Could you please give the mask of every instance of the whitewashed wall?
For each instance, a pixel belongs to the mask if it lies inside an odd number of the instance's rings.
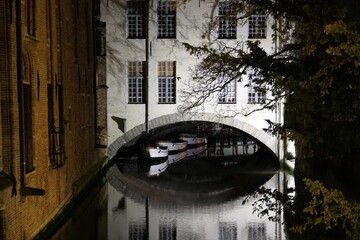
[[[185,5],[177,7],[177,39],[157,39],[156,11],[157,7],[157,0],[150,1],[150,11],[149,38],[151,45],[151,50],[149,58],[149,120],[168,114],[176,112],[179,104],[180,89],[184,87],[186,82],[192,79],[191,71],[200,60],[186,52],[181,43],[186,42],[197,45],[205,41],[216,42],[216,35],[205,39],[201,37],[204,33],[212,16],[216,16],[218,12],[215,1],[191,1]],[[107,59],[108,107],[108,143],[110,144],[123,134],[119,129],[112,117],[116,117],[126,119],[125,126],[125,132],[140,124],[145,122],[145,104],[128,104],[127,67],[127,61],[145,61],[145,39],[127,39],[126,0],[102,0],[101,11],[101,21],[105,21],[107,25]],[[176,61],[176,90],[176,104],[158,104],[158,94],[157,65],[159,61]],[[223,116],[227,116],[226,109],[228,107],[246,112],[260,105],[248,104],[248,89],[243,86],[248,82],[245,75],[243,83],[237,83],[237,97],[236,104],[225,104],[219,105],[209,102],[203,107],[202,112],[218,113]],[[277,120],[275,111],[259,111],[247,117],[238,114],[236,118],[252,125],[258,129],[266,128],[267,124],[264,119]],[[267,39],[261,40],[261,45],[269,52],[275,51],[271,36],[271,27],[272,19],[268,19]],[[237,40],[247,41],[248,27],[247,22],[238,24],[237,35]],[[236,40],[220,40],[229,45],[234,44]]]

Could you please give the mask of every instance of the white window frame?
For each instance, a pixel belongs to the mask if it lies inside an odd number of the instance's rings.
[[[230,2],[226,1],[221,1],[223,2],[219,2],[218,11],[219,20],[218,27],[218,38],[221,39],[236,39],[237,37],[237,25],[236,14],[233,9],[230,5]]]
[[[262,92],[256,90],[253,85],[253,81],[257,79],[256,78],[250,79],[249,77],[248,90],[248,104],[261,104],[265,103],[266,97],[266,93]]]
[[[218,103],[224,104],[235,103],[236,103],[236,80],[234,79],[229,82],[229,77],[227,76],[221,76],[223,77],[219,77],[218,82],[219,80],[219,86],[223,86],[223,87],[219,92]],[[224,84],[227,83],[226,85]]]
[[[255,15],[251,15],[248,19],[248,39],[266,39],[267,37],[267,16],[264,14],[253,14]]]
[[[127,1],[127,22],[128,34],[128,38],[144,38],[144,18],[145,8],[144,10],[145,2],[143,1],[136,1],[132,0],[134,1]]]
[[[161,103],[175,103],[175,70],[176,62],[172,61],[167,61],[163,62],[158,62],[158,102]]]
[[[144,80],[142,72],[144,63],[140,61],[135,61],[133,62],[128,62],[128,101],[130,104],[139,103],[144,103],[144,94],[143,90],[144,84]]]
[[[163,0],[158,2],[158,38],[176,38],[176,2],[174,1],[165,1]]]

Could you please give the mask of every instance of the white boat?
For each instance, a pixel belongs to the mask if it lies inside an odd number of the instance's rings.
[[[200,145],[196,147],[192,148],[188,148],[186,152],[187,153],[187,157],[194,157],[199,154],[203,152],[207,149],[207,145],[205,144],[201,144],[203,145]]]
[[[147,173],[148,176],[158,176],[158,175],[166,170],[169,164],[169,163],[167,160],[160,163],[156,164],[151,164],[149,165],[149,169]]]
[[[187,146],[188,148],[192,148],[204,145],[208,142],[207,141],[206,137],[197,137],[197,135],[195,134],[180,134],[179,137],[179,139],[186,141],[187,141]]]
[[[168,161],[168,154],[169,152],[167,147],[166,146],[154,145],[148,145],[144,147],[143,147],[141,151],[142,161],[142,166],[147,168],[146,169],[147,175],[150,176],[158,175],[166,170],[169,164]]]
[[[167,159],[169,152],[168,148],[166,146],[154,145],[148,145],[143,148],[141,153],[143,158],[148,159]]]
[[[169,154],[170,155],[176,154],[177,153],[182,152],[186,150],[188,144],[187,141],[183,140],[160,140],[156,142],[158,143],[157,144],[161,146],[165,146],[168,148]]]
[[[168,159],[168,161],[169,165],[174,163],[178,161],[187,157],[187,153],[186,149],[183,151],[181,151],[177,153],[173,154],[169,154]]]

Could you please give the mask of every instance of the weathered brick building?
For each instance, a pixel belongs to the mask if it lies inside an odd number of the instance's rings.
[[[89,173],[99,161],[95,129],[99,129],[96,119],[97,108],[96,104],[97,78],[95,45],[96,1],[80,0],[21,0],[9,1],[0,1],[0,127],[0,239],[32,239],[73,197],[74,189]]]

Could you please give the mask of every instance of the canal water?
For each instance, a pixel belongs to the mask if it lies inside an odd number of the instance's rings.
[[[193,149],[170,163],[166,169],[158,174],[149,174],[149,166],[138,161],[133,157],[120,157],[108,171],[101,187],[94,188],[76,208],[52,239],[81,239],[138,240],[142,239],[167,240],[193,240],[197,239],[212,240],[286,240],[287,236],[284,230],[283,217],[281,212],[277,216],[267,215],[260,218],[259,211],[254,211],[256,206],[260,206],[257,201],[261,196],[254,193],[260,187],[282,191],[285,188],[294,186],[292,177],[280,169],[276,158],[252,142],[245,148],[240,141],[225,142],[221,140],[217,140],[202,147]],[[278,221],[271,221],[267,217],[277,217]]]

